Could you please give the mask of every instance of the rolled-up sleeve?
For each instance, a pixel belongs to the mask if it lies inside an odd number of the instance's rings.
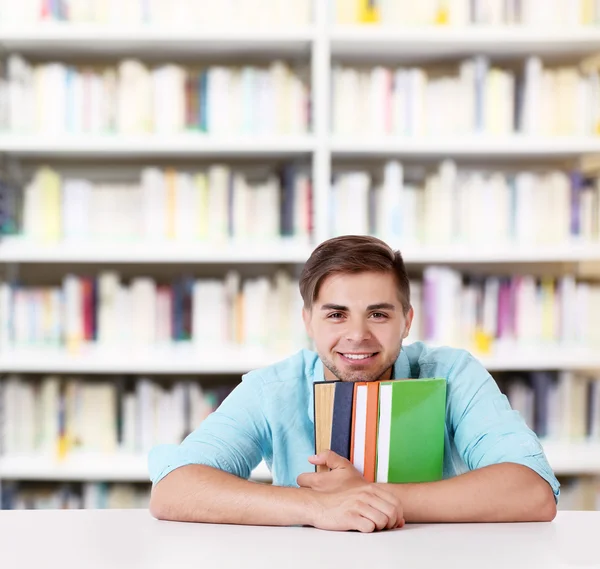
[[[262,456],[269,456],[270,432],[261,404],[263,397],[263,384],[258,371],[243,376],[242,380],[217,409],[203,421],[201,425],[191,433],[179,445],[164,444],[153,447],[148,455],[148,469],[153,486],[175,469],[192,464],[201,464],[222,470],[243,478],[248,479],[252,470],[260,463]]]
[[[449,414],[449,421],[454,432],[454,439],[457,449],[467,466],[471,470],[498,463],[517,463],[531,468],[550,484],[558,503],[560,486],[548,462],[538,437],[527,425],[519,413],[511,408],[507,397],[503,395],[489,372],[469,352],[462,352],[450,371],[448,380]]]

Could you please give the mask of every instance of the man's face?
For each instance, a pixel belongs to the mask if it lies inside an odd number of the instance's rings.
[[[406,317],[403,312],[394,277],[388,273],[366,272],[364,273],[331,275],[324,280],[310,311],[303,310],[303,318],[309,336],[313,339],[316,350],[325,367],[325,379],[337,379],[350,382],[379,380],[391,378],[393,366],[400,352],[403,339],[408,335],[413,315],[412,307]]]

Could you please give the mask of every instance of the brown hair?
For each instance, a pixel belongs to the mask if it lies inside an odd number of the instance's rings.
[[[333,274],[347,273],[378,272],[389,272],[393,274],[396,280],[401,303],[405,314],[410,308],[410,291],[408,275],[400,252],[392,250],[386,243],[376,237],[357,235],[346,235],[330,239],[320,244],[313,252],[303,268],[299,283],[300,292],[306,309],[311,309],[314,301],[318,295],[320,287],[325,278]]]

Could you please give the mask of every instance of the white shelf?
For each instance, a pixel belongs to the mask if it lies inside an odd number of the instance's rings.
[[[70,457],[60,462],[51,458],[41,456],[22,456],[0,457],[0,480],[5,479],[32,481],[94,481],[117,482],[150,482],[148,474],[147,456],[143,455],[119,454],[88,454]],[[252,473],[251,479],[257,481],[271,481],[271,474],[266,465],[263,461]]]
[[[277,356],[262,349],[242,348],[220,349],[204,352],[187,344],[174,347],[143,349],[138,350],[129,346],[117,352],[93,348],[83,348],[80,353],[75,354],[49,349],[20,349],[10,353],[0,353],[0,373],[115,374],[230,374],[240,375],[255,369],[266,367],[291,354]]]
[[[290,355],[286,354],[277,355],[261,349],[243,348],[219,349],[204,353],[186,345],[172,348],[161,348],[142,350],[131,348],[117,352],[99,349],[94,347],[83,349],[78,355],[50,349],[17,349],[0,355],[0,373],[87,374],[241,374],[270,365]],[[533,349],[528,352],[499,354],[488,356],[473,354],[490,372],[503,371],[561,370],[600,370],[600,353],[587,350],[569,350],[549,346],[547,350]]]
[[[177,135],[150,134],[145,136],[113,135],[66,135],[59,134],[55,136],[30,134],[26,135],[0,134],[0,153],[6,153],[16,157],[39,158],[85,157],[143,158],[147,159],[156,158],[212,157],[216,156],[229,157],[279,157],[311,153],[314,149],[314,139],[311,135],[295,136],[270,136],[206,135],[194,133],[186,133]]]
[[[117,482],[149,482],[147,466],[147,457],[143,455],[117,454],[91,454],[70,457],[61,462],[41,456],[20,456],[0,457],[0,480],[5,479],[32,481],[94,481]],[[578,442],[574,443],[564,442],[543,441],[544,450],[551,466],[557,475],[588,474],[600,474],[600,443]],[[251,480],[267,482],[272,480],[271,473],[263,461],[252,473]]]
[[[506,353],[506,355],[500,354],[489,356],[484,356],[473,354],[484,366],[489,372],[504,371],[525,371],[548,370],[600,370],[600,355],[599,351],[583,350],[575,350],[571,351],[560,347],[548,346],[546,350],[534,349],[529,351]]]
[[[96,55],[121,57],[125,54],[178,57],[183,58],[207,54],[212,57],[225,55],[244,54],[272,57],[274,53],[284,56],[308,55],[315,34],[313,27],[303,27],[251,29],[244,27],[230,27],[190,28],[155,26],[107,26],[88,24],[47,24],[22,28],[0,28],[0,44],[5,50],[16,51],[28,56],[50,55],[54,57],[71,56],[75,53],[90,56]]]
[[[296,264],[304,263],[310,255],[312,248],[293,242],[262,242],[227,245],[223,246],[174,241],[170,243],[159,242],[151,243],[119,242],[63,243],[47,244],[16,237],[0,240],[0,262],[33,263],[137,263],[170,264],[180,263],[251,264],[267,263]]]
[[[304,264],[313,250],[309,245],[304,246],[295,241],[247,242],[228,245],[208,245],[200,242],[191,246],[186,242],[89,242],[43,243],[20,237],[5,237],[0,242],[0,263],[67,263],[71,264],[116,263],[136,264],[140,263],[163,264],[191,263],[204,264],[258,264],[263,263]],[[486,264],[556,264],[600,261],[600,243],[547,246],[468,246],[398,246],[407,265],[447,264],[451,265]]]
[[[549,462],[556,474],[561,475],[581,475],[583,474],[596,475],[600,474],[600,442],[576,442],[542,441],[545,453]]]
[[[585,261],[600,261],[600,243],[594,244],[575,244],[544,246],[509,245],[501,246],[474,244],[470,246],[449,246],[441,247],[404,246],[391,243],[399,248],[406,264],[511,264],[521,263],[534,264],[575,263]],[[0,245],[0,260],[2,257],[2,249]]]
[[[365,136],[358,138],[338,136],[332,136],[331,149],[333,158],[373,158],[394,156],[416,158],[420,157],[431,158],[457,157],[464,158],[508,158],[512,159],[551,158],[560,158],[575,157],[587,154],[600,153],[600,137],[534,137],[522,135],[516,135],[504,137],[482,136],[465,136],[443,137],[439,136],[423,137],[371,137]]]
[[[523,57],[533,53],[542,56],[580,56],[593,53],[600,49],[600,30],[590,27],[567,27],[554,29],[529,27],[500,27],[478,26],[459,28],[429,27],[430,28],[355,25],[357,26],[336,26],[330,34],[331,50],[333,55],[355,60],[391,58],[395,60],[434,57],[445,58],[469,57],[475,54],[484,54],[492,56],[502,56]]]

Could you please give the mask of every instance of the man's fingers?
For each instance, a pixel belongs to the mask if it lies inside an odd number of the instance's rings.
[[[371,487],[374,494],[388,503],[392,504],[396,508],[399,517],[403,517],[403,508],[400,500],[395,494],[375,485]]]
[[[377,530],[382,530],[388,527],[389,521],[389,517],[378,508],[364,502],[359,502],[357,505],[357,512],[363,517],[373,522]]]
[[[309,488],[313,488],[315,484],[318,473],[301,473],[297,478],[297,483],[300,487]]]
[[[364,501],[370,506],[376,509],[386,516],[388,521],[385,527],[389,529],[395,528],[400,516],[396,505],[382,498],[375,494],[372,494]]]
[[[321,454],[325,454],[325,464],[331,469],[353,467],[351,462],[345,458],[330,450]]]

